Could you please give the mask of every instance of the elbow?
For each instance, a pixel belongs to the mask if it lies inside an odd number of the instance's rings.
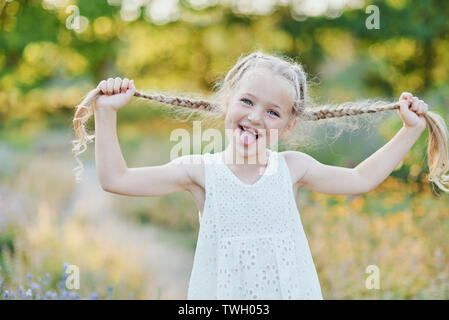
[[[376,188],[378,186],[373,184],[368,181],[364,180],[362,184],[363,185],[362,190],[363,192],[361,193],[365,194],[370,192]]]
[[[120,186],[123,182],[122,177],[122,175],[108,175],[107,177],[103,177],[99,179],[101,188],[105,191],[111,193],[117,193],[120,189],[119,185]]]
[[[366,187],[362,190],[361,194],[365,194],[370,192],[375,188],[373,187]]]
[[[105,183],[102,183],[100,184],[102,189],[107,192],[112,193],[116,193],[113,191],[113,187],[112,189],[111,186]]]
[[[111,179],[103,180],[100,179],[100,185],[103,190],[110,193],[117,193],[117,187],[116,189],[117,184],[112,182]]]
[[[358,174],[359,178],[360,191],[359,194],[363,194],[371,192],[376,186],[374,185],[366,178],[356,169],[355,169]]]
[[[100,184],[102,189],[107,192],[112,193],[118,194],[122,194],[124,188],[123,187],[124,184],[123,175],[113,175],[115,176],[110,176],[109,175],[107,179],[100,179]]]

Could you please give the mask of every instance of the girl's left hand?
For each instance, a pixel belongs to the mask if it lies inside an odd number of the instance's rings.
[[[400,109],[398,109],[398,113],[404,123],[405,127],[415,127],[426,128],[426,121],[423,116],[428,110],[428,105],[424,101],[419,99],[411,94],[407,92],[403,92],[400,97],[399,101]]]

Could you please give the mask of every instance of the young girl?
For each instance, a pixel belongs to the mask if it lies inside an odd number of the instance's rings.
[[[78,107],[74,122],[78,140],[74,141],[74,152],[77,157],[94,137],[86,134],[83,123],[95,112],[95,159],[100,182],[105,191],[132,196],[155,196],[186,190],[192,194],[199,208],[200,227],[188,292],[188,299],[322,299],[320,284],[295,201],[296,190],[300,187],[327,194],[359,194],[369,192],[385,180],[426,128],[426,121],[430,132],[428,154],[429,178],[445,192],[449,192],[445,185],[448,181],[447,129],[442,118],[428,110],[427,104],[408,93],[402,93],[398,103],[367,107],[308,108],[306,75],[300,65],[285,58],[259,52],[255,52],[240,59],[225,77],[216,96],[218,103],[159,95],[150,95],[137,92],[132,80],[116,78],[101,81],[96,89],[92,90]],[[116,131],[116,112],[134,96],[155,100],[168,104],[203,110],[224,115],[228,145],[223,152],[186,155],[159,166],[136,168],[128,168],[121,153]],[[347,168],[325,165],[304,153],[296,151],[277,152],[268,149],[282,139],[286,139],[301,121],[311,121],[335,117],[348,116],[397,109],[404,124],[400,131],[382,148],[354,168]]]

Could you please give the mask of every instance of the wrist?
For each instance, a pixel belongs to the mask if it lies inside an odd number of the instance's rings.
[[[97,108],[96,105],[93,105],[94,114],[100,116],[109,116],[117,113],[118,112],[111,107],[105,107]]]
[[[413,126],[408,126],[404,124],[403,125],[404,130],[408,131],[409,132],[413,132],[421,134],[425,129],[426,127],[426,122],[421,123],[423,124],[417,124]]]

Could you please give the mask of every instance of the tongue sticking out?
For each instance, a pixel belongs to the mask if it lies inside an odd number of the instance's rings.
[[[243,131],[240,136],[240,140],[243,144],[248,145],[252,144],[253,143],[256,141],[256,137],[252,134],[248,132],[244,131]]]

